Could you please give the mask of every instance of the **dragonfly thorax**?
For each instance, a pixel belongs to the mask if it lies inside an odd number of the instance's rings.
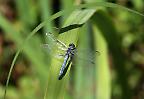
[[[72,43],[70,43],[66,54],[70,55],[71,57],[71,55],[74,56],[76,48],[74,44]]]

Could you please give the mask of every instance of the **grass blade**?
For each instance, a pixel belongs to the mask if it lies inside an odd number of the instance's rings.
[[[95,39],[95,45],[97,49],[100,53],[100,54],[101,55],[97,56],[96,61],[96,87],[97,85],[96,94],[96,99],[111,99],[111,82],[110,67],[108,61],[108,52],[107,43],[105,39],[102,35],[102,33],[98,30],[96,26],[93,26],[94,35]]]

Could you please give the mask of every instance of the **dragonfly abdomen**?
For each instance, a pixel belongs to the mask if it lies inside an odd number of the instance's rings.
[[[64,61],[60,70],[58,79],[61,80],[65,74],[65,72],[64,72],[66,68],[66,66],[69,56],[70,55],[66,54],[64,60]]]

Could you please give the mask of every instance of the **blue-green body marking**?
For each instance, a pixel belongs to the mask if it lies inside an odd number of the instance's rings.
[[[66,52],[65,56],[64,61],[61,67],[58,78],[60,80],[64,77],[67,71],[70,64],[71,63],[75,53],[76,49],[75,45],[72,43],[68,45],[70,46],[69,47]]]

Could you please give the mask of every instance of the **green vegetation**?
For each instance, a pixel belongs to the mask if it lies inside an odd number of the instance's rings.
[[[118,0],[114,0],[115,3],[106,2],[106,0],[102,2],[89,2],[88,0],[84,0],[82,5],[80,2],[71,0],[54,1],[50,0],[17,0],[13,1],[1,2],[2,11],[0,8],[0,72],[0,98],[5,99],[81,99],[144,99],[144,89],[141,88],[144,83],[143,79],[144,63],[144,24],[143,20],[144,16],[142,13],[144,10],[144,4],[143,0],[131,1],[126,0],[121,2]],[[58,39],[67,45],[73,43],[76,45],[78,50],[86,49],[84,53],[78,53],[81,57],[85,57],[89,58],[90,52],[98,51],[99,52],[96,56],[94,52],[93,59],[95,64],[76,58],[65,76],[62,80],[58,80],[59,71],[63,62],[63,59],[56,59],[54,56],[49,54],[49,50],[46,52],[41,46],[42,44],[47,43],[52,46],[52,50],[51,54],[57,53],[60,50],[52,44],[55,42],[45,35],[50,32]],[[9,9],[5,8],[9,7]]]

